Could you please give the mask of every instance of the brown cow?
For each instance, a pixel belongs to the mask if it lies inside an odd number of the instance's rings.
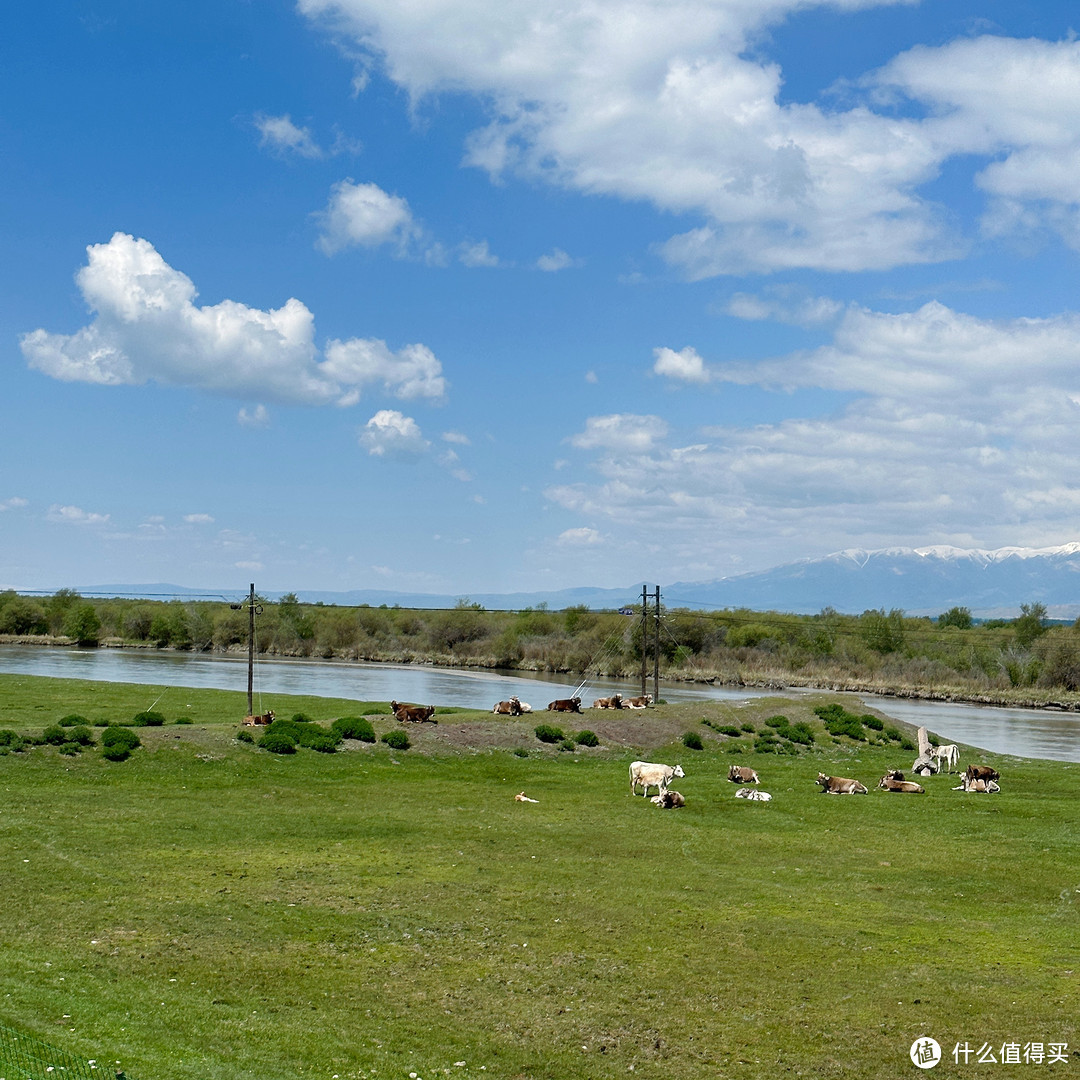
[[[492,713],[500,715],[505,715],[518,716],[522,715],[523,710],[520,701],[516,696],[512,696],[508,701],[499,701],[493,708]]]
[[[652,797],[650,801],[663,809],[680,808],[685,806],[685,800],[681,793],[674,790],[665,790],[656,796]]]
[[[816,782],[822,786],[823,793],[834,794],[868,794],[868,789],[857,780],[847,778],[827,776],[819,772]]]
[[[547,707],[548,711],[565,712],[581,713],[581,697],[574,697],[570,699],[558,699],[549,703]]]
[[[640,696],[622,700],[622,708],[629,709],[642,709],[646,708],[653,703],[653,699],[652,695],[647,694]]]
[[[592,708],[597,709],[619,709],[623,707],[621,695],[617,694],[610,697],[595,699],[592,704]]]
[[[733,765],[730,765],[727,778],[729,782],[740,783],[747,783],[760,784],[759,776],[753,768]]]
[[[905,780],[902,771],[893,769],[886,773],[879,782],[878,787],[891,792],[912,793],[925,793],[925,789],[917,783]]]
[[[969,782],[977,780],[991,781],[998,781],[1000,776],[997,770],[989,766],[980,766],[972,764],[967,767],[965,775]]]
[[[401,722],[429,722],[437,724],[437,720],[434,720],[435,706],[412,706],[391,701],[391,707],[397,719]]]
[[[275,718],[274,710],[268,710],[265,714],[244,716],[243,724],[246,726],[262,726],[271,724]]]

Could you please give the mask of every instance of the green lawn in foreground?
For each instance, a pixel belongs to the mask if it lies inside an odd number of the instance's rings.
[[[756,723],[783,709],[794,721],[810,715],[807,701],[660,707],[643,721],[656,739],[564,754],[531,740],[528,757],[446,742],[448,727],[415,729],[415,750],[353,745],[338,754],[272,755],[235,740],[243,695],[174,689],[160,706],[168,725],[137,731],[145,744],[125,763],[106,763],[96,749],[68,759],[49,746],[0,757],[0,1021],[145,1080],[273,1080],[297,1077],[637,1077],[913,1076],[908,1047],[921,1034],[933,1035],[947,1052],[932,1076],[1077,1076],[1080,886],[1075,795],[1080,765],[989,757],[1002,771],[1001,795],[964,795],[946,777],[930,778],[926,796],[824,797],[813,782],[818,770],[856,777],[872,787],[888,765],[910,766],[911,752],[832,745],[796,757],[729,753],[700,719]],[[1,676],[0,725],[31,733],[69,712],[119,721],[150,705],[149,688]],[[628,792],[627,765],[638,756],[684,764],[686,808],[666,813]],[[1070,1065],[953,1065],[953,1044],[1069,1042]],[[745,803],[724,778],[732,762],[758,767],[772,803]],[[279,716],[303,710],[321,720],[356,711],[356,703],[275,697]],[[534,723],[459,712],[520,746]],[[696,724],[707,749],[690,752],[676,736]],[[538,803],[514,802],[522,789]]]

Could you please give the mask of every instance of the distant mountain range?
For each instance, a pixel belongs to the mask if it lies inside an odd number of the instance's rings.
[[[1072,619],[1080,615],[1080,542],[1043,549],[1006,548],[990,551],[947,547],[891,548],[872,551],[849,549],[814,559],[804,559],[767,570],[700,582],[678,582],[660,587],[665,606],[704,609],[744,608],[814,614],[826,607],[857,614],[870,608],[901,609],[909,614],[935,616],[957,605],[969,608],[976,617],[1014,617],[1023,603],[1042,602],[1051,618]],[[554,611],[579,604],[594,609],[610,609],[640,601],[642,584],[619,589],[575,588],[547,592],[470,594],[467,599],[489,609],[518,610],[545,604]],[[301,602],[355,606],[363,604],[426,608],[453,608],[461,596],[413,593],[387,590],[320,591],[293,589]],[[207,590],[165,584],[129,585],[81,587],[85,595],[145,597],[218,597],[236,602],[246,598],[247,590]],[[260,590],[267,599],[279,600],[283,592]]]

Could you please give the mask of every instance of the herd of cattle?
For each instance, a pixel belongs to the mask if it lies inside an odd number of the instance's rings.
[[[630,791],[635,796],[641,786],[643,796],[647,797],[649,788],[656,785],[657,793],[651,801],[664,809],[677,808],[685,805],[685,800],[681,793],[668,789],[672,779],[685,776],[682,766],[636,761],[629,766]],[[961,784],[952,789],[970,792],[993,793],[1000,791],[998,771],[990,766],[969,765],[962,776]],[[856,779],[828,775],[819,772],[816,782],[825,794],[868,794],[868,788]],[[877,786],[887,792],[925,794],[925,788],[917,782],[906,780],[901,770],[891,769],[882,777]],[[729,782],[744,785],[760,785],[760,779],[755,769],[744,766],[730,765],[727,778]],[[735,796],[754,801],[771,801],[772,797],[768,792],[741,787]]]
[[[657,794],[650,800],[665,810],[685,806],[685,799],[680,793],[668,789],[673,778],[686,776],[681,766],[635,761],[629,767],[630,788],[633,795],[641,786],[643,797],[648,797],[649,787],[657,787]],[[955,744],[947,744],[934,747],[924,746],[912,769],[921,776],[936,774],[945,766],[950,774],[958,763],[959,751]],[[990,766],[969,765],[955,790],[983,793],[1000,792],[999,772]],[[825,794],[868,794],[868,788],[856,779],[826,775],[819,772],[816,782]],[[390,701],[391,709],[399,722],[429,722],[435,724],[435,705],[417,706]],[[878,788],[888,792],[924,794],[926,789],[920,784],[906,779],[900,770],[890,769],[878,782]],[[594,699],[593,709],[645,709],[654,702],[651,695],[629,698],[616,694],[611,697]],[[532,712],[532,706],[513,696],[509,700],[496,703],[491,712],[500,715],[520,716]],[[731,783],[760,785],[760,780],[756,771],[751,767],[731,765],[726,779]],[[576,697],[549,702],[548,711],[581,713],[582,698]],[[248,726],[270,725],[276,716],[271,709],[264,714],[246,716],[243,723]],[[772,797],[768,792],[741,788],[736,795],[754,801],[770,801]],[[925,739],[925,729],[920,729],[920,743]]]

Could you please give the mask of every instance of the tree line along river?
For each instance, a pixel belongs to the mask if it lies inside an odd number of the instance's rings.
[[[550,699],[580,694],[587,704],[591,697],[640,692],[640,688],[623,681],[590,678],[584,685],[561,675],[358,662],[273,659],[258,661],[255,668],[255,700],[274,694],[302,694],[362,701],[396,700],[484,709],[515,694],[541,711]],[[994,753],[1080,762],[1080,715],[1063,712],[889,698],[863,694],[866,704],[891,717],[928,728],[944,740],[969,744]],[[144,650],[56,648],[0,645],[0,672],[150,685],[234,690],[247,696],[247,660],[228,657]],[[798,688],[780,691],[681,683],[661,684],[661,695],[668,701],[746,700],[758,696],[788,696],[806,692]]]

